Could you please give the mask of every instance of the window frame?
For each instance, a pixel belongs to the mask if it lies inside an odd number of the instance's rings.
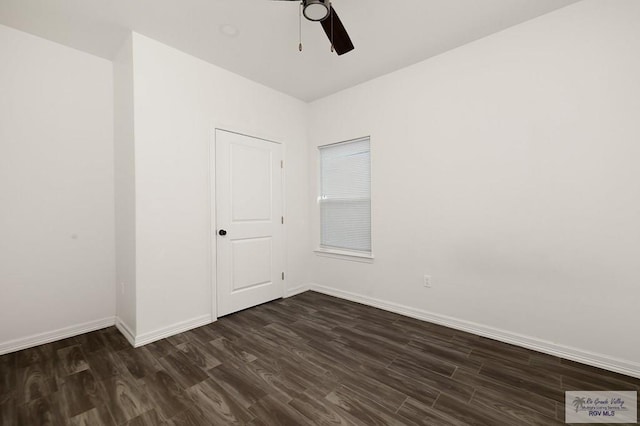
[[[316,213],[318,216],[317,231],[317,243],[314,251],[317,256],[367,263],[373,263],[374,258],[373,229],[373,170],[372,137],[368,135],[338,142],[320,145],[317,146],[317,151],[316,155],[317,163],[317,180],[316,203]],[[358,142],[364,140],[368,140],[369,144],[369,152],[370,160],[369,164],[370,178],[370,192],[369,196],[370,206],[370,225],[371,251],[363,251],[331,247],[322,245],[322,225],[321,202],[320,198],[322,193],[322,171],[321,150],[324,148]]]

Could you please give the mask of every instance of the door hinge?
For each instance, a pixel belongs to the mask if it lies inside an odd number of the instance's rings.
[[[286,273],[282,272],[282,280],[286,279],[285,278],[285,274]]]
[[[282,215],[281,220],[281,224],[284,224],[284,218]]]
[[[285,161],[281,160],[281,168],[284,168],[284,162]]]

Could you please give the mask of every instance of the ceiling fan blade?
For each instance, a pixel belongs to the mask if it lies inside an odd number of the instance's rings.
[[[333,7],[331,7],[330,16],[323,21],[320,22],[326,34],[330,41],[333,40],[333,45],[335,50],[338,55],[342,55],[353,50],[354,46],[345,28]]]

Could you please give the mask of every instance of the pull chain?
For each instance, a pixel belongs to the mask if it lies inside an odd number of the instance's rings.
[[[301,52],[303,51],[302,36],[302,12],[303,4],[301,1],[299,8],[299,51]]]

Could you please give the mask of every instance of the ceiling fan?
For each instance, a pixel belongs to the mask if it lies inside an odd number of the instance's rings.
[[[276,0],[279,1],[299,1],[302,13],[307,20],[320,23],[324,31],[331,42],[332,48],[340,56],[353,50],[354,46],[344,26],[331,4],[331,0]],[[300,50],[302,50],[302,44],[300,44]]]

